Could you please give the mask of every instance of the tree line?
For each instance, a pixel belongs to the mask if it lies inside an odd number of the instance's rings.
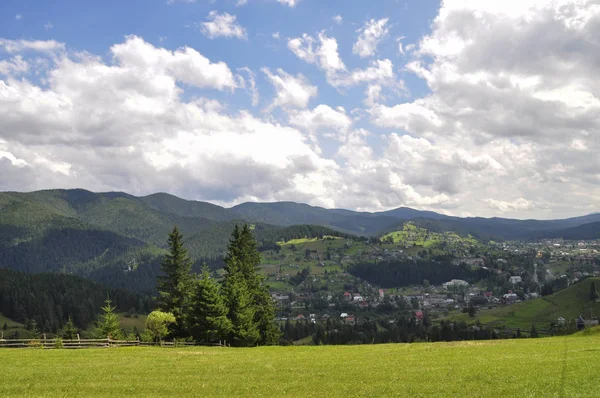
[[[153,308],[152,298],[142,296],[119,289],[108,289],[94,282],[72,275],[46,273],[42,274],[28,274],[7,269],[0,269],[0,312],[5,316],[31,328],[32,324],[43,332],[56,333],[65,326],[70,317],[75,327],[85,329],[92,323],[101,312],[102,303],[106,300],[107,295],[113,298],[118,305],[118,310],[122,312],[141,313],[146,313]]]
[[[164,333],[173,338],[192,339],[201,343],[213,343],[224,339],[234,346],[248,346],[278,344],[280,333],[275,321],[275,306],[258,268],[261,260],[256,241],[248,225],[240,228],[236,225],[231,236],[224,261],[224,273],[221,283],[217,282],[205,265],[199,275],[192,273],[192,263],[183,244],[183,236],[175,226],[168,239],[168,251],[161,265],[162,275],[158,279],[157,286],[158,296],[157,300],[159,312],[150,315],[158,319],[157,325],[166,327]],[[162,333],[156,332],[155,337],[160,338]]]
[[[491,275],[489,271],[479,268],[474,270],[470,267],[463,264],[457,265],[452,265],[450,261],[438,260],[403,260],[393,261],[371,261],[361,262],[349,267],[348,272],[354,276],[365,280],[371,283],[379,285],[385,288],[420,284],[425,280],[429,281],[433,284],[439,284],[454,279],[462,279],[472,283],[485,279]]]

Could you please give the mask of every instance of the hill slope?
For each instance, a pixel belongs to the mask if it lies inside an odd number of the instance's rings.
[[[529,331],[533,322],[539,328],[546,328],[560,316],[571,322],[581,314],[586,318],[600,315],[600,303],[590,299],[590,284],[594,283],[600,291],[600,278],[588,278],[580,282],[548,296],[490,310],[483,310],[477,313],[476,317],[482,324],[489,325],[506,326],[510,328],[521,328]],[[461,314],[452,318],[456,320],[473,321],[467,314]]]

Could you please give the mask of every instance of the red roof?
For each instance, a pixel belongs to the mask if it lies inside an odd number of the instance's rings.
[[[415,315],[417,318],[422,319],[423,317],[423,312],[421,311],[417,311],[416,310]]]
[[[345,296],[349,296],[352,295],[348,292],[345,292],[344,295]]]

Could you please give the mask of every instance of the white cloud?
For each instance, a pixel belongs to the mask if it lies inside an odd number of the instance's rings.
[[[353,53],[363,58],[369,57],[376,54],[378,43],[389,34],[389,30],[387,26],[388,18],[384,18],[379,20],[372,19],[366,22],[362,28],[358,30],[359,36],[353,47]]]
[[[238,68],[238,71],[245,71],[248,75],[249,82],[249,86],[248,89],[251,95],[251,102],[253,106],[254,106],[258,105],[259,99],[259,94],[258,89],[256,85],[256,77],[254,73],[248,67],[244,67],[242,68]]]
[[[294,111],[290,112],[290,124],[303,128],[311,132],[324,131],[334,138],[341,139],[352,125],[352,119],[346,113],[345,109],[341,107],[334,109],[327,105],[322,104],[311,110]]]
[[[189,47],[184,47],[173,52],[162,48],[157,48],[136,36],[128,36],[126,42],[112,46],[111,51],[116,62],[129,70],[142,72],[148,74],[150,84],[153,80],[158,84],[167,84],[172,85],[171,77],[188,84],[201,88],[212,88],[220,90],[229,89],[235,89],[237,85],[232,72],[224,62],[218,62],[214,63],[194,49]]]
[[[294,7],[301,1],[299,0],[276,0],[280,3],[288,6],[293,8]]]
[[[5,74],[3,75],[8,75],[19,74],[27,72],[29,68],[29,63],[23,59],[20,55],[19,55],[7,60],[0,60],[0,75]]]
[[[16,20],[20,20],[24,17],[20,14],[16,14],[15,17]]]
[[[208,37],[212,39],[219,37],[225,37],[229,38],[233,37],[241,39],[247,39],[246,30],[236,22],[236,16],[227,13],[219,14],[216,10],[212,10],[207,17],[208,21],[201,24],[201,32]]]
[[[267,110],[270,110],[276,107],[293,108],[306,108],[311,97],[316,97],[318,90],[316,86],[311,85],[303,75],[293,76],[278,68],[275,74],[265,67],[262,70],[276,90],[276,97]]]
[[[511,201],[503,201],[492,199],[487,199],[483,201],[492,209],[497,210],[503,213],[510,212],[521,211],[525,211],[534,209],[540,205],[523,198],[518,198]]]
[[[64,43],[61,43],[54,40],[22,40],[24,39],[17,40],[13,40],[0,38],[0,47],[9,53],[18,53],[28,51],[46,52],[48,53],[60,51],[64,51],[65,47]]]
[[[47,30],[49,30],[53,28],[53,24],[49,22],[45,24],[44,23],[44,28]]]
[[[279,40],[280,38],[280,33],[278,32],[276,32],[272,34],[272,36],[275,40]]]
[[[343,19],[341,15],[337,14],[339,15],[334,16],[332,19],[336,24],[341,25],[343,23]]]

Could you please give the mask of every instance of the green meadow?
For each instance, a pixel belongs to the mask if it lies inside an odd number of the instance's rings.
[[[145,347],[70,350],[38,349],[5,349],[1,351],[0,397],[50,397],[139,396],[143,397],[176,396],[216,397],[255,396],[390,397],[596,397],[600,395],[600,334],[597,330],[574,336],[532,339],[380,345],[340,346],[267,347],[242,349],[226,348],[169,348]]]

